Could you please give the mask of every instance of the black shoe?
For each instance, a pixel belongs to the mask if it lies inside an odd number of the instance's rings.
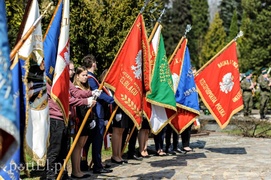
[[[93,173],[96,174],[106,173],[110,173],[114,171],[110,169],[101,168],[103,169],[97,170],[93,170]]]
[[[141,161],[144,159],[141,157],[139,157],[135,155],[130,156],[128,155],[127,159],[131,159]]]
[[[123,164],[123,161],[117,161],[111,157],[111,162],[117,164]]]
[[[84,174],[83,176],[79,177],[72,174],[71,173],[71,178],[78,179],[82,179],[91,177],[91,175],[89,174]]]
[[[111,166],[111,165],[106,163],[103,167],[106,168],[110,168]]]

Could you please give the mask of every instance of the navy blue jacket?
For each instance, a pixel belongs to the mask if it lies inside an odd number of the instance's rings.
[[[114,102],[114,98],[110,96],[106,93],[103,91],[99,97],[97,98],[97,102],[95,106],[94,106],[96,117],[97,115],[98,119],[103,119],[105,118],[105,114],[103,105],[106,103],[109,104],[113,104]],[[88,72],[88,82],[92,91],[99,88],[99,84],[94,74],[90,72]]]

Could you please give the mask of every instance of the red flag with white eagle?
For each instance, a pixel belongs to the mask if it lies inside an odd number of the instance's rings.
[[[114,91],[114,99],[117,104],[133,121],[138,128],[140,128],[142,120],[142,106],[144,83],[145,81],[143,71],[147,71],[148,67],[144,67],[145,60],[149,62],[149,47],[145,27],[144,20],[142,14],[139,14],[136,19],[121,47],[109,69],[104,81],[105,86],[109,87],[110,89]]]
[[[242,92],[241,91],[239,77],[239,69],[236,48],[236,42],[232,41],[222,50],[197,72],[198,73],[195,77],[195,81],[197,86],[198,91],[204,103],[211,113],[216,120],[219,125],[222,129],[227,126],[232,116],[243,108]]]
[[[64,0],[62,19],[59,39],[57,56],[55,68],[55,72],[54,74],[51,95],[54,101],[56,101],[60,107],[62,111],[65,122],[66,123],[68,122],[69,112],[69,63],[70,59],[69,38],[69,4],[70,4],[69,0]]]

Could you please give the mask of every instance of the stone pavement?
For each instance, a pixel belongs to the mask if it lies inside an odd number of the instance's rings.
[[[238,136],[227,135],[226,133],[216,132],[212,132],[208,135],[191,137],[191,147],[193,147],[195,151],[190,153],[162,157],[154,156],[151,157],[142,161],[130,160],[128,164],[120,165],[112,165],[113,172],[111,173],[98,175],[94,174],[91,174],[91,179],[129,179],[133,180],[166,179],[191,180],[259,180],[271,180],[271,139],[263,138],[249,138]],[[154,148],[154,144],[153,139],[150,139],[149,144],[150,149]]]

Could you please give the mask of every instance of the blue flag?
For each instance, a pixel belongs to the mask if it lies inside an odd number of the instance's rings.
[[[56,62],[58,47],[59,38],[60,34],[61,24],[62,16],[63,4],[63,0],[56,9],[55,11],[55,15],[51,21],[51,25],[47,31],[48,31],[45,37],[44,42],[44,52],[45,70],[46,74],[48,83],[52,83],[54,73]]]
[[[183,63],[181,73],[180,79],[177,90],[175,96],[177,105],[180,107],[184,108],[193,112],[194,110],[196,114],[200,109],[199,107],[198,94],[195,83],[194,78],[194,77],[190,61],[190,55],[188,47],[186,47]]]
[[[195,83],[192,69],[190,61],[190,56],[189,51],[187,45],[187,39],[182,38],[179,44],[176,48],[170,62],[171,72],[172,70],[172,76],[174,84],[176,104],[178,110],[177,114],[174,119],[172,119],[170,123],[173,128],[177,133],[181,133],[195,121],[197,116],[200,114],[199,110],[198,94]]]
[[[16,114],[14,106],[13,91],[11,75],[10,68],[9,70],[10,64],[10,60],[9,55],[10,51],[9,47],[7,29],[6,14],[5,5],[4,1],[0,1],[0,62],[0,121],[0,134],[2,140],[1,144],[3,144],[2,149],[2,153],[0,157],[0,179],[19,179],[19,152],[18,150],[20,138],[19,133],[19,119],[16,118]],[[14,153],[17,151],[16,155]]]

